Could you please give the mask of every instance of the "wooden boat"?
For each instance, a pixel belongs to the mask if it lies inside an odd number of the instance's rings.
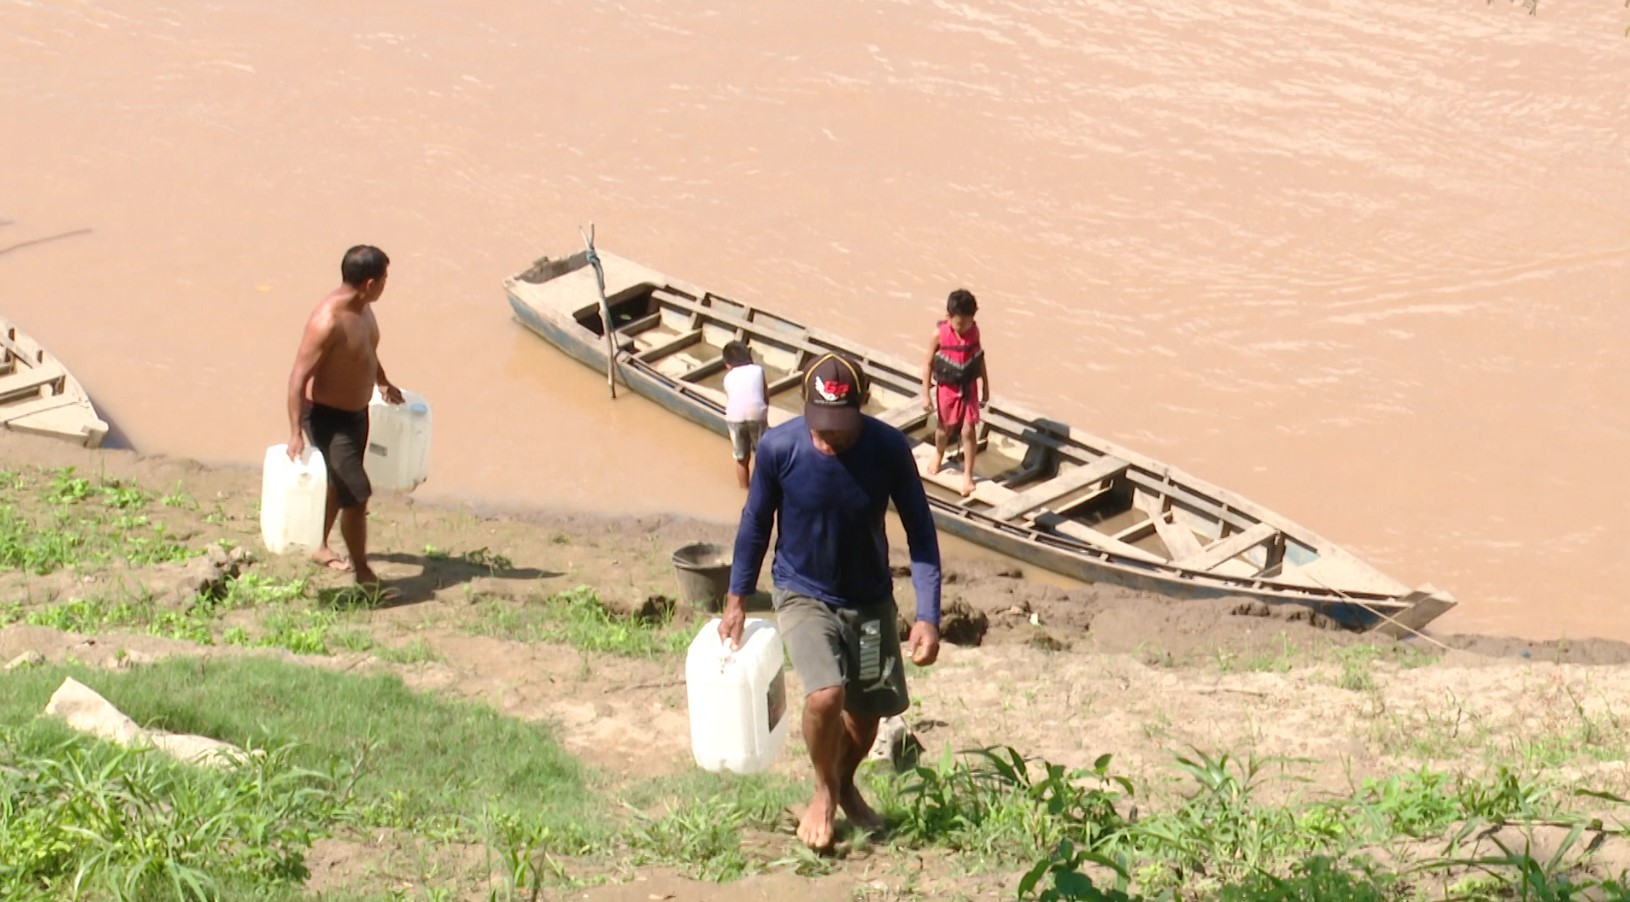
[[[98,447],[108,433],[109,425],[100,419],[83,387],[61,364],[34,340],[4,318],[0,318],[0,395],[0,424],[11,430],[62,438],[87,447]]]
[[[1416,632],[1456,604],[1453,597],[1428,585],[1411,589],[1298,524],[1189,474],[996,397],[986,406],[973,495],[960,496],[961,473],[954,453],[939,474],[922,476],[937,524],[942,530],[1018,559],[1084,581],[1116,584],[1185,598],[1230,597],[1305,606],[1351,629],[1372,629],[1395,636]],[[873,383],[865,411],[911,438],[920,469],[933,454],[933,425],[920,400],[920,366],[669,277],[620,257],[601,252],[618,383],[717,433],[725,433],[722,346],[731,339],[747,342],[770,382],[772,427],[802,413],[800,370],[818,355],[836,349],[862,360]],[[608,348],[597,276],[582,251],[560,260],[544,259],[504,283],[516,318],[544,339],[590,367],[606,371]]]

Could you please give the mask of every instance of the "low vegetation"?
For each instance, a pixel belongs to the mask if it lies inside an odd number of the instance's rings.
[[[526,642],[542,642],[569,645],[584,651],[642,658],[654,658],[678,654],[687,647],[692,638],[689,620],[677,623],[671,605],[632,615],[620,615],[608,610],[591,587],[584,586],[555,595],[531,597],[518,605],[508,600],[488,600],[481,609],[480,616],[468,627],[473,633]]]
[[[1388,675],[1431,665],[1437,656],[1409,647],[1355,644],[1297,645],[1287,640],[1254,654],[1221,653],[1180,664],[1217,678],[1283,672],[1365,708],[1363,740],[1407,766],[1350,780],[1345,792],[1303,792],[1311,762],[1181,745],[1173,716],[1155,708],[1142,726],[1144,737],[1172,750],[1164,763],[1126,773],[1108,753],[1082,768],[1034,759],[1009,746],[941,753],[897,772],[869,762],[862,779],[891,826],[883,837],[845,835],[834,857],[805,852],[790,835],[808,786],[781,776],[726,777],[695,771],[654,779],[617,777],[568,755],[550,726],[510,719],[485,706],[411,690],[395,675],[290,665],[268,656],[235,655],[98,671],[72,664],[18,668],[0,680],[0,899],[292,899],[304,896],[317,841],[328,837],[392,855],[325,899],[526,899],[665,866],[700,880],[727,881],[774,869],[812,876],[847,868],[895,878],[888,897],[955,898],[958,878],[977,878],[1021,900],[1199,900],[1628,899],[1624,876],[1594,863],[1590,854],[1624,832],[1592,812],[1630,802],[1560,775],[1565,768],[1622,761],[1630,733],[1611,707],[1563,684],[1540,728],[1509,736],[1454,694],[1403,710],[1387,707]],[[436,661],[435,642],[376,629],[387,598],[351,590],[320,589],[298,562],[267,562],[188,599],[123,576],[188,561],[227,537],[204,526],[233,519],[219,503],[200,504],[179,484],[165,494],[119,479],[58,470],[0,471],[0,564],[35,577],[74,574],[74,591],[43,602],[0,601],[0,626],[18,622],[79,633],[140,633],[217,646],[283,649],[305,655],[365,653],[390,664]],[[630,658],[677,663],[697,626],[656,595],[638,612],[612,610],[591,586],[513,597],[479,581],[524,575],[505,553],[472,541],[459,554],[426,545],[421,558],[466,585],[455,630],[579,650],[585,661]],[[236,767],[206,770],[87,739],[40,715],[52,691],[69,675],[91,686],[145,727],[213,736],[257,751]],[[919,885],[929,871],[944,874],[954,888]],[[1181,666],[1158,653],[1148,663]]]

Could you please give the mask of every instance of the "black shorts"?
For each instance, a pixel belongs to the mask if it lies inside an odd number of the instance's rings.
[[[366,449],[369,432],[369,414],[367,408],[354,412],[312,403],[305,410],[303,422],[310,443],[324,455],[330,485],[334,490],[338,506],[343,509],[365,504],[371,495],[371,484],[365,471],[363,455]]]

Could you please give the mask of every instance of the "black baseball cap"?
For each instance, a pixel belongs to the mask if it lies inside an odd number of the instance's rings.
[[[866,378],[859,364],[846,356],[829,353],[819,358],[805,370],[803,383],[805,399],[804,417],[809,428],[820,431],[842,431],[857,428],[861,425],[861,409],[866,393]]]

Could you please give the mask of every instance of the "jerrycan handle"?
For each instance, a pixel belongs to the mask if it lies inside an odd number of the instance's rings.
[[[714,624],[709,631],[717,641],[712,650],[714,658],[718,666],[718,672],[722,674],[735,660],[738,653],[746,647],[749,637],[749,630],[744,623],[741,649],[731,650],[728,639],[719,632],[718,624]]]

